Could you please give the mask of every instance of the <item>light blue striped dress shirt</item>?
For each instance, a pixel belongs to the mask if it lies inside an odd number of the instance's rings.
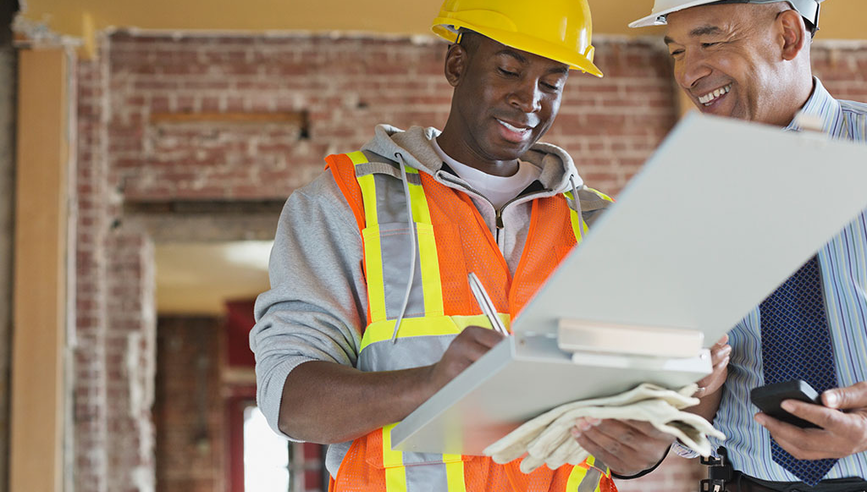
[[[867,381],[867,209],[818,252],[825,289],[825,298],[840,387],[850,386],[860,381]],[[749,395],[751,388],[763,385],[759,310],[757,306],[728,333],[733,350],[721,405],[713,424],[729,437],[725,442],[713,442],[715,446],[725,446],[735,469],[762,480],[791,482],[799,480],[771,459],[770,433],[752,419],[757,409],[751,405]],[[837,138],[867,143],[867,104],[835,100],[815,78],[815,88],[803,111],[821,118],[825,132]],[[867,452],[840,459],[824,478],[828,479],[858,476],[867,479]],[[793,123],[786,130],[800,130]]]

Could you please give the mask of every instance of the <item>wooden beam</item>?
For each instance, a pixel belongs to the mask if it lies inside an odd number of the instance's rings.
[[[258,113],[238,112],[211,112],[189,113],[185,112],[171,113],[151,113],[150,120],[151,124],[168,123],[264,123],[273,123],[294,124],[304,128],[307,124],[307,113],[301,112]]]
[[[17,159],[14,285],[10,469],[10,490],[58,492],[62,490],[63,476],[64,397],[63,358],[65,343],[66,303],[67,185],[68,147],[69,62],[64,48],[20,51],[17,141]]]

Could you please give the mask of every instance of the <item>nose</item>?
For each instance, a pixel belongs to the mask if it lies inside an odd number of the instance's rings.
[[[708,65],[702,53],[698,51],[687,51],[681,58],[675,62],[675,77],[679,85],[685,89],[691,89],[697,82],[711,73],[711,69]]]
[[[539,88],[540,81],[534,78],[528,78],[528,80],[524,80],[518,83],[510,95],[509,101],[512,106],[517,108],[526,113],[534,113],[541,110],[542,91]]]

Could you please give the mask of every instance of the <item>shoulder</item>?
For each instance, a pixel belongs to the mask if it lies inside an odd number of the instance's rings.
[[[593,188],[588,187],[585,185],[578,189],[578,194],[582,216],[585,222],[591,227],[605,211],[606,209],[614,203],[614,199],[602,192]]]
[[[325,171],[308,184],[294,191],[289,197],[284,206],[279,225],[285,227],[291,225],[295,228],[318,224],[322,225],[332,223],[336,225],[348,226],[355,230],[357,226],[353,211],[330,169],[326,169]]]
[[[840,107],[840,113],[851,139],[857,141],[867,141],[867,103],[847,100],[838,100]]]
[[[867,113],[867,103],[855,101],[847,100],[838,100],[841,106],[841,110],[845,113],[858,116],[864,117]]]

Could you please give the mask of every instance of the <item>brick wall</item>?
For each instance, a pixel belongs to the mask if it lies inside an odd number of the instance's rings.
[[[867,102],[867,48],[867,42],[816,42],[812,51],[812,63],[815,75],[819,77],[831,94],[839,98]]]
[[[107,404],[106,341],[106,252],[105,238],[108,233],[107,172],[105,153],[106,133],[104,102],[105,92],[104,87],[106,63],[102,60],[78,63],[78,163],[76,181],[78,220],[76,227],[76,327],[74,402],[75,489],[80,491],[103,492],[107,490],[108,465],[107,460],[107,420],[109,413]]]
[[[224,490],[225,471],[223,402],[220,392],[220,348],[219,337],[222,326],[219,319],[198,317],[161,317],[158,322],[157,345],[156,397],[154,407],[154,417],[158,439],[156,443],[156,489],[162,491],[211,492]]]
[[[78,277],[77,292],[79,346],[76,351],[76,482],[78,491],[151,490],[154,477],[152,416],[148,413],[154,361],[151,241],[135,219],[123,215],[122,202],[162,200],[205,200],[218,201],[282,199],[321,172],[324,154],[355,149],[370,137],[374,125],[384,121],[403,128],[416,124],[442,127],[448,113],[450,89],[442,76],[443,44],[396,39],[296,35],[239,37],[134,35],[118,31],[102,41],[100,60],[80,63]],[[545,140],[563,146],[574,156],[580,172],[591,185],[616,195],[677,120],[676,97],[668,71],[668,58],[659,40],[597,39],[597,63],[607,75],[602,79],[572,73],[558,120]],[[864,49],[817,42],[813,52],[818,71],[833,94],[867,101]],[[622,490],[693,490],[699,469],[694,462],[670,458],[659,471],[641,480],[621,484]],[[177,121],[160,117],[167,114],[204,114],[198,121]],[[278,116],[269,120],[243,119],[249,114]]]
[[[443,126],[448,115],[451,91],[442,74],[445,45],[439,42],[415,44],[404,39],[384,40],[298,36],[282,38],[181,38],[136,36],[120,33],[111,37],[111,95],[110,158],[126,199],[225,198],[282,198],[320,172],[324,154],[357,149],[371,136],[373,126],[384,121],[404,129],[412,125]],[[562,145],[573,153],[584,176],[601,189],[618,192],[675,122],[674,95],[667,74],[667,55],[643,42],[601,42],[597,46],[597,61],[607,71],[604,80],[575,72],[567,85],[559,118],[545,140]],[[153,121],[154,116],[163,113],[307,113],[307,135],[295,124],[213,121],[186,123]]]
[[[119,197],[111,183],[107,155],[108,135],[107,82],[109,78],[107,58],[78,63],[78,166],[76,178],[76,206],[78,210],[76,258],[77,272],[75,294],[77,325],[75,354],[74,411],[75,486],[77,491],[153,491],[153,426],[149,412],[152,404],[154,360],[153,256],[148,236],[133,224],[124,224],[120,217]]]
[[[154,269],[152,243],[145,233],[123,225],[110,233],[107,243],[108,254],[106,291],[107,326],[105,343],[107,383],[106,388],[108,411],[107,419],[108,491],[154,491],[154,432],[151,411],[154,395],[156,316],[154,301]]]

